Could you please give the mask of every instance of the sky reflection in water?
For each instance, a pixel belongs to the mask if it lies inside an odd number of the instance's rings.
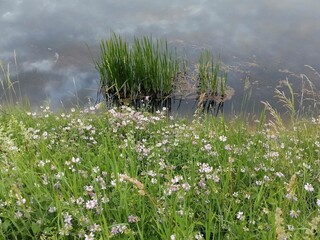
[[[94,99],[98,88],[99,76],[94,67],[92,58],[97,58],[99,41],[108,37],[113,31],[129,38],[145,34],[166,39],[191,55],[205,48],[209,49],[229,67],[229,83],[236,91],[232,105],[240,102],[243,81],[247,76],[252,84],[256,83],[253,98],[256,102],[273,97],[273,90],[281,79],[289,78],[296,86],[302,81],[294,76],[310,71],[304,65],[310,65],[319,71],[320,53],[319,48],[320,26],[319,1],[313,0],[298,1],[294,0],[277,1],[273,0],[245,0],[241,1],[229,0],[201,0],[197,1],[185,0],[156,1],[138,0],[113,1],[109,0],[96,0],[91,2],[75,0],[62,1],[38,0],[1,0],[0,5],[0,59],[10,64],[14,76],[13,51],[17,56],[20,85],[23,95],[27,95],[33,105],[39,105],[49,98],[54,105],[59,105],[62,100],[67,107],[78,99],[86,103],[89,96]],[[318,83],[320,80],[310,72],[309,77]]]

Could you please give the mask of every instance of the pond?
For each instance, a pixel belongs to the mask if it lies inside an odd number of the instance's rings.
[[[320,26],[319,1],[313,0],[298,1],[290,0],[277,1],[273,0],[246,0],[240,1],[232,0],[200,1],[182,0],[159,1],[133,0],[114,1],[108,0],[96,0],[91,3],[75,0],[62,1],[36,0],[1,0],[0,5],[0,26],[1,30],[0,47],[0,58],[5,64],[9,63],[12,82],[19,82],[20,96],[28,98],[32,106],[38,106],[48,101],[55,107],[68,107],[95,102],[99,83],[99,75],[94,66],[93,61],[99,54],[99,41],[110,37],[113,32],[131,40],[135,36],[151,35],[156,38],[165,38],[172,46],[177,47],[179,54],[192,62],[199,51],[207,49],[214,53],[217,61],[221,61],[228,72],[228,85],[234,89],[234,96],[224,104],[225,111],[240,109],[244,98],[244,87],[249,86],[252,92],[247,111],[262,109],[261,101],[270,101],[273,105],[278,102],[273,98],[275,89],[286,78],[298,92],[303,81],[307,77],[318,88],[320,84],[320,78],[317,73],[320,69]],[[181,101],[177,100],[173,108],[179,108],[182,114],[192,114],[195,102],[187,99]]]

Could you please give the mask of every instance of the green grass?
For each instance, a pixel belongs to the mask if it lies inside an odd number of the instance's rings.
[[[100,83],[103,94],[111,94],[115,96],[119,99],[123,99],[128,98],[135,99],[147,96],[151,96],[157,98],[165,98],[171,93],[173,86],[173,81],[177,76],[179,69],[179,62],[175,52],[169,49],[167,41],[163,40],[153,40],[152,37],[135,38],[132,46],[120,36],[114,34],[112,37],[105,41],[101,41],[100,46],[101,53],[99,59],[95,64],[97,69],[100,74]]]
[[[205,93],[209,96],[221,96],[222,98],[225,96],[226,92],[227,84],[226,86],[227,78],[227,74],[221,72],[219,64],[214,64],[212,53],[211,53],[207,50],[208,51],[201,52],[198,59],[199,63],[198,72],[199,70],[199,80],[200,78],[199,85],[200,91],[201,93]]]
[[[174,81],[181,77],[186,77],[187,61],[181,61],[176,52],[169,48],[166,40],[155,40],[151,37],[135,38],[132,44],[127,41],[115,33],[112,37],[100,43],[100,54],[99,59],[94,63],[100,75],[100,90],[107,100],[109,95],[119,100],[125,100],[131,102],[137,99],[141,99],[147,96],[156,99],[162,99],[170,97],[173,90]],[[222,102],[226,100],[227,80],[227,74],[221,71],[219,64],[214,64],[212,55],[208,50],[200,53],[198,60],[198,70],[197,74],[199,81],[198,85],[200,94],[206,94],[206,98],[215,101]]]
[[[319,139],[320,119],[307,120],[301,119],[295,121],[294,128],[276,128],[268,122],[258,122],[254,125],[248,126],[245,121],[233,119],[227,123],[222,116],[216,118],[204,115],[192,122],[167,118],[165,113],[153,114],[138,112],[128,107],[106,110],[89,109],[58,113],[52,113],[48,107],[42,107],[42,112],[32,113],[16,108],[2,109],[0,133],[0,180],[0,239],[86,239],[94,235],[94,239],[280,239],[287,235],[291,239],[316,239],[319,234],[320,204],[319,171],[320,137]]]

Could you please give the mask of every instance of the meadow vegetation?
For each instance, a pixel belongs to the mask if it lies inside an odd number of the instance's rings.
[[[1,173],[0,198],[0,239],[176,239],[318,239],[320,228],[320,177],[319,172],[320,160],[320,118],[297,121],[288,128],[278,128],[274,123],[264,122],[262,118],[249,128],[245,121],[235,118],[226,123],[223,117],[200,115],[191,122],[183,119],[168,118],[165,110],[154,114],[138,112],[126,106],[101,110],[92,107],[82,110],[73,109],[69,112],[53,113],[49,107],[42,107],[40,112],[30,112],[17,108],[2,108],[0,134]]]

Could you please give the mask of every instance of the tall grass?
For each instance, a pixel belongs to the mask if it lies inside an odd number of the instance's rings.
[[[17,99],[17,95],[16,91],[14,87],[14,82],[11,81],[10,69],[10,65],[8,64],[5,66],[1,61],[0,64],[0,70],[2,74],[2,77],[0,77],[0,81],[2,90],[2,95],[0,98],[2,102],[7,104],[8,105],[13,105],[16,103]]]
[[[105,41],[101,41],[100,46],[101,53],[100,58],[95,65],[100,74],[101,80],[101,89],[106,93],[116,94],[120,98],[135,98],[139,96],[147,96],[166,97],[171,93],[173,81],[177,75],[179,70],[178,68],[179,64],[178,59],[175,53],[169,49],[167,41],[163,40],[153,40],[152,37],[144,37],[141,39],[135,38],[132,46],[126,41],[119,36],[114,34],[111,38]]]
[[[266,109],[270,114],[272,118],[271,122],[274,128],[283,128],[288,125],[293,127],[303,118],[307,118],[316,117],[320,113],[318,108],[319,104],[319,92],[314,85],[309,79],[306,75],[301,75],[301,88],[300,92],[295,92],[292,85],[288,79],[282,81],[282,85],[286,88],[283,91],[276,87],[274,96],[277,100],[285,111],[279,111],[267,101],[262,101]]]
[[[7,109],[11,107],[16,107],[19,105],[20,107],[27,108],[29,107],[29,100],[23,98],[20,85],[19,72],[17,58],[15,50],[13,54],[13,55],[15,70],[15,81],[12,80],[12,77],[9,63],[5,64],[0,59],[0,83],[1,87],[0,94],[0,106],[4,106]]]
[[[199,58],[199,67],[198,71],[199,71],[200,86],[200,90],[202,93],[206,93],[209,95],[216,96],[220,95],[223,96],[226,94],[226,90],[227,74],[220,71],[220,68],[219,64],[215,64],[213,58],[212,54],[208,51],[205,51],[200,53]]]

